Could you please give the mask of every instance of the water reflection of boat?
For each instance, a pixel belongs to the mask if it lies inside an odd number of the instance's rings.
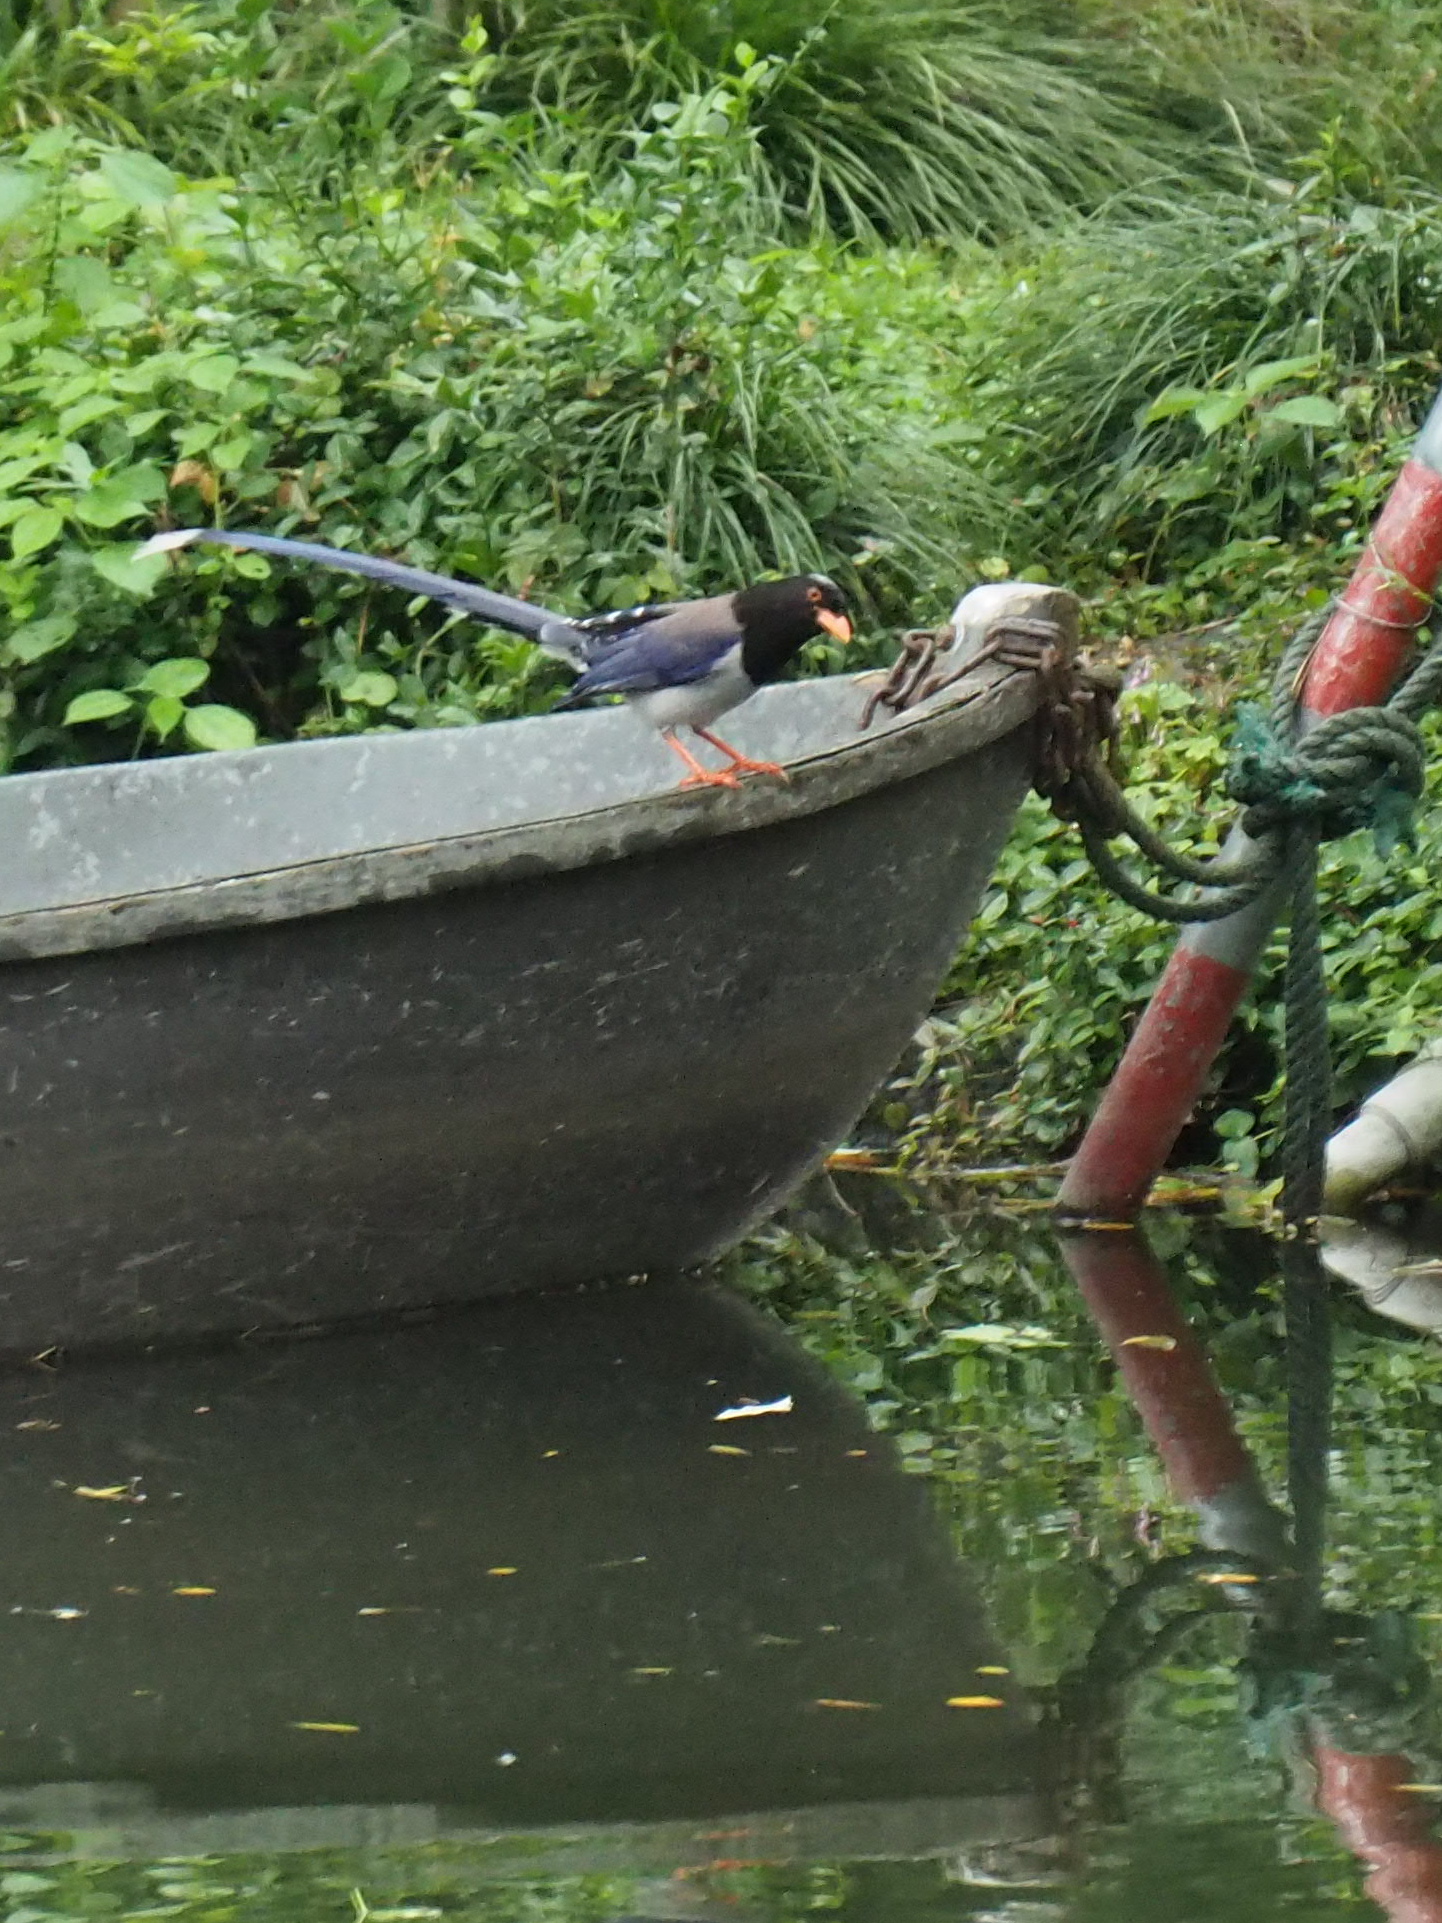
[[[920,1020],[970,918],[1026,785],[1036,677],[991,666],[918,708],[857,733],[863,693],[855,677],[768,688],[737,719],[739,745],[790,766],[789,784],[757,778],[736,794],[677,793],[667,752],[619,710],[13,777],[0,784],[6,1262],[0,1273],[0,1347],[10,1352],[335,1319],[433,1301],[440,1277],[460,1297],[670,1269],[696,1261],[758,1221],[845,1132]]]
[[[981,1612],[916,1480],[904,1476],[851,1400],[786,1339],[724,1292],[677,1285],[658,1314],[654,1288],[497,1304],[431,1327],[6,1378],[2,1411],[7,1552],[0,1587],[6,1740],[0,1746],[0,1825],[69,1833],[81,1853],[131,1855],[486,1839],[491,1869],[669,1868],[719,1858],[930,1854],[1047,1831],[1047,1748],[1007,1676]],[[791,1397],[789,1410],[717,1421],[722,1410]],[[998,1707],[947,1707],[956,1698],[999,1697]]]
[[[1367,1210],[1360,1219],[1326,1218],[1321,1227],[1321,1255],[1326,1268],[1353,1287],[1372,1312],[1409,1327],[1434,1334],[1442,1333],[1442,1206],[1430,1202],[1404,1208],[1397,1204]]]

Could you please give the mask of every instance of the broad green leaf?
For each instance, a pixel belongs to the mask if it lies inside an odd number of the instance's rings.
[[[1187,386],[1174,386],[1166,389],[1152,401],[1143,418],[1143,425],[1192,412],[1198,403],[1205,398],[1204,390]]]
[[[73,698],[68,705],[63,718],[63,725],[72,725],[111,718],[128,712],[133,705],[130,696],[116,689],[102,688],[85,692]]]
[[[205,392],[220,394],[228,387],[239,371],[239,361],[234,355],[217,353],[193,361],[185,368],[185,377],[191,385]]]
[[[37,199],[43,188],[43,179],[36,174],[20,169],[6,167],[0,169],[0,231],[8,227],[21,217],[31,204]]]
[[[0,463],[0,491],[5,491],[47,464],[43,456],[30,456],[10,460]]]
[[[1229,389],[1206,397],[1193,408],[1193,416],[1204,435],[1210,436],[1239,417],[1246,405],[1246,396],[1238,389]]]
[[[63,516],[57,509],[46,506],[28,508],[14,523],[11,533],[11,544],[13,557],[18,561],[49,546],[59,535],[63,527]]]
[[[151,409],[132,415],[126,416],[123,425],[133,441],[141,439],[166,416],[167,409]]]
[[[98,165],[98,172],[115,198],[135,208],[156,207],[173,198],[181,186],[176,175],[160,161],[145,152],[123,149],[112,149],[103,156]]]
[[[1283,400],[1270,410],[1268,418],[1300,426],[1328,429],[1339,427],[1344,419],[1343,411],[1337,404],[1320,395],[1306,395]]]
[[[182,721],[186,712],[182,702],[170,694],[157,694],[147,702],[145,712],[146,723],[161,741],[167,738]]]
[[[103,261],[88,255],[78,255],[58,263],[55,270],[55,283],[60,292],[70,299],[88,317],[114,299],[115,290],[110,271]]]
[[[118,588],[142,598],[147,597],[168,570],[167,559],[163,554],[137,558],[137,549],[133,543],[123,543],[97,550],[90,556],[93,567],[106,580]]]
[[[241,469],[257,437],[248,431],[243,431],[223,442],[215,442],[210,451],[210,457],[216,468],[226,472],[232,472]]]
[[[14,629],[5,640],[4,647],[14,661],[25,666],[65,645],[76,634],[78,623],[73,617],[56,615],[34,620]]]
[[[137,302],[126,299],[116,299],[107,303],[90,316],[90,324],[96,331],[137,326],[151,318],[148,310]]]
[[[146,504],[117,481],[112,479],[98,483],[76,498],[72,508],[76,517],[88,525],[104,529],[110,528],[146,512]]]
[[[204,660],[192,657],[175,657],[153,664],[137,682],[131,684],[135,691],[161,696],[180,698],[194,692],[203,685],[210,675],[210,664]]]
[[[153,463],[137,463],[120,470],[94,485],[76,499],[73,509],[77,517],[92,527],[108,528],[146,511],[148,504],[164,497],[167,485],[163,471]]]
[[[361,703],[381,709],[396,699],[399,691],[397,682],[390,674],[383,672],[360,672],[338,690],[343,701]]]
[[[1242,392],[1247,399],[1253,399],[1287,381],[1316,374],[1319,364],[1318,357],[1312,355],[1261,363],[1251,370],[1240,384]]]
[[[85,396],[63,410],[58,417],[57,425],[61,433],[70,436],[99,419],[104,418],[120,410],[124,404],[117,396],[91,394]]]
[[[247,715],[236,709],[222,704],[205,704],[185,710],[184,731],[187,739],[197,748],[215,751],[229,751],[246,749],[254,746],[256,741],[256,727]]]
[[[246,354],[243,365],[245,372],[265,375],[282,379],[303,380],[311,377],[312,370],[282,355],[272,352],[263,351]]]

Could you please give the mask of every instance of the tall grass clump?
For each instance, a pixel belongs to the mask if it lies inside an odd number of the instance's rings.
[[[1105,212],[972,286],[955,404],[979,426],[974,459],[1016,505],[1008,551],[1093,581],[1109,571],[1163,578],[1238,540],[1332,539],[1368,519],[1415,418],[1437,383],[1442,335],[1442,195],[1420,184],[1400,183],[1374,197],[1332,146],[1296,182],[1256,179],[1247,191],[1204,195],[1119,218]]]
[[[1069,30],[1095,48],[1105,47],[1135,89],[1168,119],[1214,139],[1230,132],[1256,162],[1274,164],[1289,154],[1306,151],[1331,124],[1345,127],[1379,170],[1425,171],[1434,167],[1442,134],[1437,115],[1442,22],[1434,6],[1404,0],[1178,0],[1068,0],[1054,9]]]
[[[576,5],[569,0],[489,0],[482,10],[501,57],[494,86],[508,104],[564,112],[594,126],[617,128],[643,121],[655,104],[702,88],[749,48],[777,64],[775,81],[757,105],[758,153],[766,183],[795,215],[858,237],[998,236],[1097,202],[1176,163],[1175,143],[1134,100],[1108,83],[1075,36],[1035,27],[1024,10],[948,0],[732,0],[727,6],[680,0],[622,0]]]

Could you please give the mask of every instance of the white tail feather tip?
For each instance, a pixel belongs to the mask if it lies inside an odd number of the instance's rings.
[[[189,545],[200,536],[201,530],[176,530],[155,535],[138,548],[135,558],[140,559],[170,552]]]

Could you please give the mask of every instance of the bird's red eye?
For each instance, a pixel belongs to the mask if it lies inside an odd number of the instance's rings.
[[[814,604],[820,604],[823,598],[822,592],[819,587],[813,586],[808,589],[808,598]]]

